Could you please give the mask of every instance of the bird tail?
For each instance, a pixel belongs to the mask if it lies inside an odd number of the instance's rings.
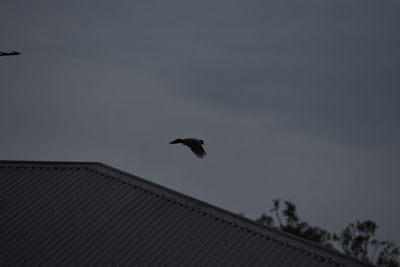
[[[182,139],[175,139],[175,140],[170,142],[170,144],[173,144],[182,143]]]

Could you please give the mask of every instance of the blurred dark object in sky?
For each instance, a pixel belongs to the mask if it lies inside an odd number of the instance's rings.
[[[0,56],[9,56],[20,55],[20,52],[15,51],[5,52],[0,51]]]

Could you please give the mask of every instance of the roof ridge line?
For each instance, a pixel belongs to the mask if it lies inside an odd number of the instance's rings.
[[[39,165],[37,164],[51,165],[71,165],[69,164],[78,165],[106,165],[100,162],[93,161],[46,161],[26,160],[0,160],[0,164],[32,164]]]
[[[173,199],[166,196],[153,191],[154,190],[144,188],[144,187],[139,185],[135,185],[129,181],[125,182],[131,184],[135,188],[144,189],[144,193],[149,193],[157,196],[161,199],[170,202],[175,205],[177,204],[182,207],[186,209],[190,209],[195,212],[199,213],[203,213],[204,216],[209,216],[215,218],[222,223],[235,226],[239,226],[240,230],[250,232],[254,233],[268,240],[272,240],[273,242],[278,244],[282,246],[287,245],[293,248],[297,249],[303,253],[305,253],[309,256],[316,255],[320,260],[325,261],[330,261],[338,266],[346,266],[332,259],[325,256],[318,255],[317,256],[315,252],[311,252],[305,249],[278,239],[280,238],[268,236],[267,234],[258,232],[255,230],[248,227],[242,226],[234,222],[230,221],[230,220],[209,212],[202,211],[198,208],[188,206],[187,203],[183,203],[177,199]],[[121,183],[123,181],[121,179],[110,174],[102,172],[96,169],[90,168],[96,173],[106,177],[113,178],[111,179]],[[104,165],[108,167],[107,165],[103,164]],[[247,219],[249,218],[243,217]]]
[[[242,216],[200,200],[163,186],[153,182],[110,166],[103,163],[99,163],[98,166],[115,171],[133,178],[141,180],[151,186],[159,187],[164,190],[166,189],[185,198],[199,202],[208,206],[213,209],[215,209],[219,212],[226,213],[231,216],[234,216],[241,220],[246,220],[246,222],[256,227],[265,228],[263,229],[271,231],[279,235],[284,235],[301,243],[322,249],[327,253],[332,253],[349,260],[369,265],[367,263],[349,256],[336,250],[324,246],[308,240],[283,231],[281,230],[270,227],[257,222],[249,218]],[[273,241],[277,240],[280,245],[287,245],[298,250],[306,253],[310,256],[315,254],[321,261],[331,261],[330,264],[334,264],[337,266],[348,266],[338,262],[328,256],[318,255],[314,252],[311,252],[294,244],[290,244],[286,241],[279,240],[279,237],[271,236],[267,234],[258,232],[254,229],[240,225],[227,219],[222,216],[203,211],[196,207],[192,207],[191,210],[199,213],[203,212],[210,216],[217,218],[223,223],[227,222],[233,225],[238,225],[243,230],[249,229],[251,232]],[[189,208],[187,203],[183,203],[176,199],[172,199],[166,196],[153,191],[154,190],[146,189],[150,193],[158,196],[162,199],[170,199],[175,205],[178,201],[185,209]],[[98,170],[94,170],[96,171],[110,177],[114,178],[119,182],[122,180],[110,174],[105,174]],[[142,186],[133,185],[140,188]],[[131,183],[129,180],[127,183]]]
[[[279,235],[285,236],[294,241],[320,249],[323,254],[333,254],[350,261],[369,266],[374,266],[370,264],[349,256],[336,250],[328,248],[316,243],[259,223],[251,219],[232,212],[174,190],[137,176],[99,162],[77,162],[43,161],[0,160],[0,164],[5,165],[10,164],[15,166],[15,165],[34,165],[31,167],[46,167],[41,165],[78,165],[69,167],[51,166],[54,168],[68,169],[75,168],[85,168],[93,171],[103,176],[111,178],[117,182],[121,182],[125,184],[129,184],[135,188],[144,189],[145,193],[150,193],[170,202],[177,204],[187,209],[189,208],[198,213],[216,218],[225,224],[237,226],[243,231],[247,231],[277,243],[282,246],[287,245],[311,256],[318,258],[322,261],[328,261],[329,264],[334,264],[337,266],[347,266],[346,264],[340,263],[328,256],[315,253],[291,243],[282,240]],[[271,232],[272,235],[252,229],[248,226],[245,226],[224,217],[224,214],[251,226],[256,227]],[[178,196],[178,198],[172,198],[145,187],[147,185],[159,189]],[[110,171],[121,175],[130,179],[122,179],[111,174]],[[196,202],[199,202],[204,208],[209,210],[208,213],[195,205]],[[141,183],[145,184],[145,186],[133,184],[132,178]],[[195,206],[191,207],[182,200],[187,200]],[[104,170],[103,172],[99,168]]]

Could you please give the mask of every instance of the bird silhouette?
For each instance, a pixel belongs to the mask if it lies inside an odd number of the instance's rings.
[[[207,155],[202,145],[204,145],[204,141],[199,139],[189,138],[185,138],[187,139],[175,139],[175,140],[170,142],[170,144],[176,144],[180,143],[189,147],[192,151],[198,158],[202,158],[206,155]]]
[[[18,55],[21,53],[16,51],[4,52],[0,51],[0,56],[9,56]]]

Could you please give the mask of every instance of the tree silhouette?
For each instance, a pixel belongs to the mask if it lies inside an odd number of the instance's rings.
[[[277,228],[281,230],[320,244],[332,248],[336,249],[346,254],[356,258],[378,266],[393,267],[399,267],[400,263],[398,261],[399,253],[399,247],[396,243],[389,241],[380,241],[375,237],[375,233],[378,227],[375,222],[368,220],[361,222],[351,223],[338,234],[333,234],[319,227],[311,226],[305,221],[301,221],[297,213],[296,205],[290,201],[284,201],[285,208],[281,209],[281,199],[273,200],[273,207],[269,212],[273,215],[262,214],[256,221],[263,224]]]

